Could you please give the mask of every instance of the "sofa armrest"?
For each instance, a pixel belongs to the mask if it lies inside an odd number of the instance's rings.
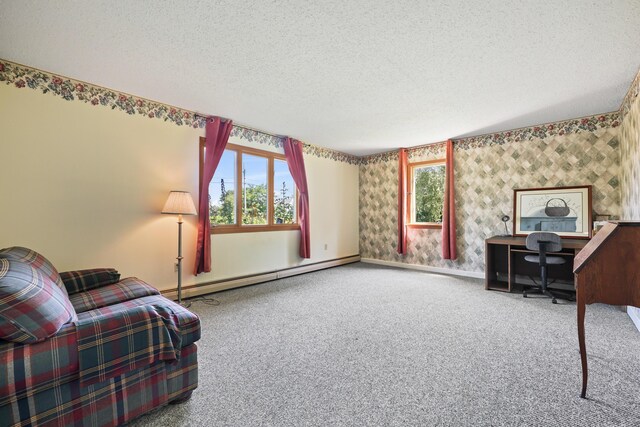
[[[121,277],[118,271],[112,268],[98,268],[94,269],[89,269],[73,271],[61,272],[60,276],[66,288],[69,295],[112,284],[117,283]]]

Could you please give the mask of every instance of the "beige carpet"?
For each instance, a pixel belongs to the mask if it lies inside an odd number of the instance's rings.
[[[134,422],[136,426],[453,426],[476,425],[499,426],[536,425],[579,426],[640,425],[640,335],[626,314],[613,307],[597,305],[587,307],[586,333],[591,372],[587,401],[579,398],[581,376],[576,329],[575,303],[553,305],[548,299],[524,299],[518,295],[484,291],[482,281],[362,264],[354,264],[212,295],[222,303],[218,307],[195,302],[193,309],[202,319],[203,337],[199,344],[200,385],[188,403],[163,408]]]

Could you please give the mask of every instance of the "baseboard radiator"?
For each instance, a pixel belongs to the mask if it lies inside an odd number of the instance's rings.
[[[182,287],[182,298],[189,298],[225,290],[266,282],[288,277],[343,265],[358,262],[362,259],[359,254],[345,257],[318,262],[299,266],[250,275],[238,277],[229,278]],[[161,291],[165,297],[176,300],[177,298],[177,289],[173,289]]]

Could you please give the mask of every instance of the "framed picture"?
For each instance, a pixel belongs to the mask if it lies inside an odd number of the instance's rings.
[[[513,224],[515,236],[525,236],[533,232],[540,231],[553,232],[563,237],[591,239],[592,233],[592,186],[576,186],[574,187],[565,187],[522,189],[514,189],[514,203]]]

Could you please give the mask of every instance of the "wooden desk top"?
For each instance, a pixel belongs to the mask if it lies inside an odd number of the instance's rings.
[[[486,243],[504,245],[525,246],[526,237],[516,236],[494,236],[486,239]],[[562,238],[562,247],[568,249],[581,249],[585,247],[589,241],[588,239]]]
[[[574,273],[578,273],[600,249],[608,239],[613,238],[615,234],[625,227],[640,227],[640,221],[609,221],[591,240],[589,245],[580,254],[574,261]],[[613,256],[610,262],[614,262],[619,259],[625,259],[624,250],[622,253]]]

